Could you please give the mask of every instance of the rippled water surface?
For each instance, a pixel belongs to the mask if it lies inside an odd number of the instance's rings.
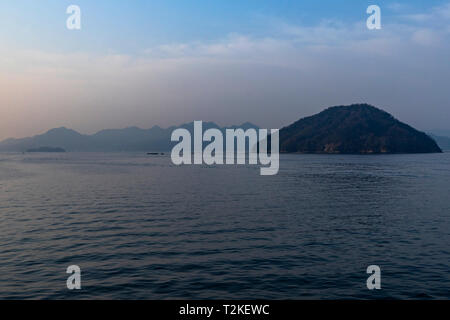
[[[151,299],[185,298],[190,299],[227,299],[444,298],[450,298],[450,154],[365,156],[282,155],[279,175],[261,177],[257,166],[173,166],[168,156],[159,157],[133,154],[68,153],[64,154],[0,154],[0,298]],[[74,292],[66,288],[66,268],[74,263],[82,269],[82,291]],[[366,267],[373,264],[381,266],[382,290],[369,291],[366,286]]]

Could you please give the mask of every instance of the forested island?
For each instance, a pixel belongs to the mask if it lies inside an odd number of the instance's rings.
[[[318,153],[341,154],[378,154],[401,153],[438,153],[443,152],[435,141],[426,134],[417,130],[406,124],[401,122],[388,113],[369,104],[353,104],[355,105],[331,107],[315,115],[304,118],[280,130],[280,152],[291,153]]]

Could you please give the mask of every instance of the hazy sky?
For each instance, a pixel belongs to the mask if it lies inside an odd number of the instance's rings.
[[[326,106],[366,102],[382,108],[400,119],[422,130],[450,128],[450,0],[367,1],[199,0],[123,1],[105,0],[27,0],[13,1],[0,2],[0,139],[33,135],[55,127],[65,126],[87,134],[106,128],[168,126],[194,120],[214,121],[222,125],[237,124],[249,121],[268,128],[279,128],[300,118],[320,111]],[[71,4],[79,5],[82,12],[82,30],[67,30],[66,25],[66,8]],[[382,30],[368,30],[366,26],[368,4],[379,4],[382,15]]]

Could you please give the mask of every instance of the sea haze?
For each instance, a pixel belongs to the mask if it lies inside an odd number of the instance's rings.
[[[257,166],[173,166],[169,156],[147,156],[142,153],[66,153],[62,154],[0,154],[0,298],[149,299],[185,298],[189,299],[406,298],[450,298],[449,250],[450,210],[450,153],[436,154],[360,156],[356,155],[281,155],[279,175],[262,177]],[[82,291],[69,291],[66,287],[66,268],[73,264],[80,265],[82,273]],[[374,264],[380,266],[382,290],[369,291],[366,287],[366,267]]]

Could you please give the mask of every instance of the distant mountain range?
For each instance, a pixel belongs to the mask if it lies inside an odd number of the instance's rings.
[[[49,153],[61,153],[65,152],[65,150],[61,148],[57,147],[40,147],[38,148],[30,149],[26,150],[26,152],[33,153],[44,153],[42,152]]]
[[[157,126],[148,129],[143,129],[136,127],[131,127],[123,129],[109,129],[100,131],[92,135],[85,135],[64,127],[52,129],[43,134],[32,137],[20,139],[10,139],[0,142],[0,151],[7,152],[22,152],[47,146],[61,148],[67,151],[78,152],[76,151],[89,152],[94,151],[103,152],[144,151],[148,152],[153,151],[169,151],[175,143],[171,143],[171,133],[177,128],[184,128],[193,133],[193,122],[174,127],[164,128]],[[212,122],[203,122],[203,131],[212,128],[217,128],[224,132],[228,128],[241,128],[245,130],[251,128],[257,128],[259,127],[248,122],[242,124],[238,126],[221,127]]]
[[[301,119],[294,123],[280,130],[280,151],[288,153],[325,153],[358,154],[405,153],[425,153],[442,152],[441,148],[445,150],[450,150],[450,138],[433,136],[434,140],[429,136],[396,119],[387,112],[366,104],[354,104],[356,105],[331,107],[315,115]],[[44,147],[62,148],[67,151],[92,151],[107,152],[130,151],[169,151],[177,143],[170,141],[172,132],[177,128],[184,128],[193,133],[193,121],[177,127],[173,126],[165,129],[157,126],[147,129],[141,129],[136,127],[103,130],[93,135],[83,135],[73,130],[62,127],[50,130],[44,134],[22,139],[8,139],[0,143],[0,151],[22,152],[29,150],[34,150]],[[247,122],[239,126],[221,127],[212,122],[203,122],[203,130],[214,128],[220,129],[223,133],[227,128],[241,128],[245,130],[259,127],[251,123]],[[435,140],[440,144],[440,148]]]

